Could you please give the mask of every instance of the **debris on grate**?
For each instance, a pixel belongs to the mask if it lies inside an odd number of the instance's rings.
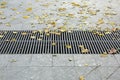
[[[73,31],[72,34],[67,32],[62,32],[61,35],[51,34],[48,36],[43,32],[44,33],[37,31],[0,31],[1,32],[0,35],[4,35],[0,38],[0,54],[85,54],[104,54],[104,52],[107,52],[109,54],[116,54],[120,53],[120,40],[118,40],[116,39],[119,38],[120,38],[120,31],[117,31],[113,33],[106,35],[105,35],[102,37],[97,36],[92,33],[93,32],[87,31]],[[111,39],[114,37],[116,40],[115,40]],[[114,47],[114,51],[113,49]]]

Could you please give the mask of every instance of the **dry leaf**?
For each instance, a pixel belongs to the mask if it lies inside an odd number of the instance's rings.
[[[27,33],[25,32],[20,33],[23,35],[27,35]]]
[[[73,47],[70,45],[64,45],[67,46],[65,47],[69,49]]]
[[[56,35],[61,35],[61,33],[59,32],[55,32]]]
[[[58,11],[65,11],[67,9],[65,8],[59,8]]]
[[[11,26],[11,24],[9,22],[5,24],[7,26]]]
[[[17,60],[13,59],[9,61],[12,63],[17,62]]]
[[[88,64],[84,64],[84,66],[90,66]]]
[[[97,14],[97,12],[93,10],[89,10],[88,12],[90,13],[88,14],[95,15]]]
[[[45,34],[48,36],[51,34],[47,33]]]
[[[103,52],[103,53],[99,55],[102,57],[107,57],[108,56],[107,52]]]
[[[56,25],[56,21],[55,23],[54,21],[49,24],[53,25],[54,28]]]
[[[15,32],[14,30],[13,34],[17,34],[19,32]]]
[[[85,80],[85,77],[84,76],[80,76],[80,80]]]
[[[43,39],[41,38],[36,39],[40,41]]]
[[[82,53],[86,53],[90,51],[87,49],[82,49],[81,51]]]
[[[6,19],[6,16],[1,16],[0,18],[2,19]]]
[[[108,31],[106,32],[104,33],[106,34],[110,34],[112,33]]]
[[[0,5],[6,5],[8,3],[4,1],[0,3]]]
[[[108,53],[110,54],[114,54],[118,52],[117,51],[115,48],[111,48],[111,51],[110,49]]]
[[[20,12],[16,12],[16,14],[20,14]]]
[[[4,35],[0,35],[0,38],[4,37],[2,36]]]
[[[0,11],[0,15],[1,15],[5,12],[2,11]]]
[[[24,19],[26,19],[30,18],[30,16],[23,16]]]
[[[79,4],[75,2],[70,3],[73,5],[71,6],[75,6],[80,7],[80,4]]]
[[[32,39],[35,39],[37,37],[35,36],[31,36]]]
[[[116,28],[112,28],[112,31],[116,31],[118,29]]]
[[[12,41],[16,41],[16,39],[14,38],[12,39],[10,40]]]
[[[16,8],[12,8],[13,11],[16,11],[18,9]]]
[[[26,9],[27,12],[31,12],[32,11],[32,7],[30,7]]]
[[[102,18],[98,20],[97,24],[103,24],[104,22],[103,18]]]
[[[57,44],[54,42],[52,42],[52,46],[55,46]]]

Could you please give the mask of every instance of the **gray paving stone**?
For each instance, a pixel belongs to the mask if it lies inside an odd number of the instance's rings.
[[[6,75],[5,70],[6,72],[6,66],[0,66],[0,80],[4,80],[4,76]]]
[[[110,76],[109,79],[106,80],[120,80],[120,68]]]
[[[85,76],[91,72],[89,71],[92,71],[95,67],[96,66],[88,67],[80,66],[82,67],[75,67],[75,70],[78,76],[84,75]]]
[[[96,60],[94,55],[88,54],[75,54],[74,57],[75,62],[75,66],[97,66]]]
[[[29,67],[17,66],[8,66],[10,67],[6,67],[5,71],[2,73],[0,73],[1,74],[3,75],[3,79],[1,80],[30,80],[29,69]]]
[[[118,64],[119,62],[119,67],[120,65],[120,54],[115,54],[115,59],[116,57]]]
[[[32,55],[30,54],[16,54],[12,55],[7,55],[9,56],[8,65],[6,66],[30,66],[31,58],[32,60]]]
[[[30,66],[52,66],[52,55],[48,54],[34,54],[32,57],[31,63]]]
[[[111,67],[108,66],[106,67],[100,67],[98,68],[101,74],[102,80],[105,80],[117,69],[119,68],[114,66],[114,67],[109,66]]]
[[[30,73],[29,71],[30,75],[30,80],[53,80],[52,73],[52,67],[30,67]]]
[[[102,80],[101,74],[99,70],[97,69],[99,68],[96,68],[92,71],[87,75],[86,75],[85,79],[86,77],[86,80]]]
[[[74,59],[72,54],[57,54],[54,56],[53,54],[53,66],[74,66]]]
[[[109,55],[106,57],[102,57],[99,55],[97,55],[95,56],[97,64],[103,66],[119,66],[119,65],[117,61],[113,55]]]
[[[52,72],[54,73],[52,73],[54,80],[76,80],[76,75],[75,68],[73,67],[53,67]],[[79,79],[78,78],[78,80],[79,80]]]
[[[21,54],[23,55],[19,54],[16,54],[10,55],[4,54],[6,55],[0,55],[0,66],[29,66],[31,58],[32,57],[31,54],[25,55],[27,54]]]
[[[8,65],[8,61],[9,59],[8,55],[0,55],[0,66],[7,66]]]

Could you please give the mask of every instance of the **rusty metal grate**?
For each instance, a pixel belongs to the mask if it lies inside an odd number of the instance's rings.
[[[18,33],[17,34],[13,34],[13,31],[7,31],[7,33],[3,33],[4,35],[5,36],[1,38],[0,43],[0,54],[82,54],[81,52],[81,48],[80,50],[79,45],[84,45],[85,48],[89,49],[89,52],[86,54],[100,54],[109,50],[112,48],[118,49],[119,47],[120,49],[120,31],[117,31],[113,33],[103,36],[104,37],[97,36],[92,33],[88,31],[74,31],[71,33],[65,32],[58,36],[54,34],[50,34],[50,36],[46,36],[45,33],[37,33],[31,34],[32,31],[18,31]],[[25,36],[21,35],[22,32],[24,32],[31,33]],[[36,36],[36,39],[31,39],[30,36],[32,35]],[[7,41],[5,40],[10,40],[14,38],[15,39],[17,40],[13,41]],[[71,48],[66,48],[66,45],[71,45]],[[56,44],[54,47],[52,44],[53,40]],[[38,37],[42,37],[42,40],[37,40]],[[120,51],[116,52],[119,53],[120,53]]]

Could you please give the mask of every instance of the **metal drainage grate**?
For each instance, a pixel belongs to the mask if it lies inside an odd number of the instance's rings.
[[[54,34],[49,35],[51,36],[46,36],[43,32],[42,34],[43,40],[38,41],[36,37],[36,39],[32,39],[29,37],[31,36],[31,31],[23,31],[29,33],[30,33],[30,35],[29,34],[25,36],[21,35],[21,31],[20,30],[17,34],[13,34],[13,31],[8,31],[8,32],[4,34],[4,36],[0,41],[0,54],[82,54],[81,49],[79,46],[80,45],[85,45],[83,46],[89,50],[90,51],[86,53],[89,54],[100,54],[109,50],[112,48],[118,49],[119,47],[120,49],[120,39],[119,41],[120,36],[120,32],[118,31],[114,33],[106,35],[102,37],[98,36],[95,35],[90,32],[86,31],[73,31],[73,33],[69,33],[65,32],[60,35],[61,36],[57,36]],[[38,37],[42,35],[40,33],[36,33],[35,32],[34,36]],[[70,45],[72,47],[70,48],[66,48],[66,45]],[[14,41],[8,41],[12,39],[12,38],[17,39]],[[53,41],[57,44],[53,46],[52,44]],[[120,51],[117,51],[117,53],[120,53]],[[118,40],[114,40],[112,39],[113,38]],[[113,36],[116,35],[117,33],[117,36]],[[48,38],[49,37],[51,38]]]

